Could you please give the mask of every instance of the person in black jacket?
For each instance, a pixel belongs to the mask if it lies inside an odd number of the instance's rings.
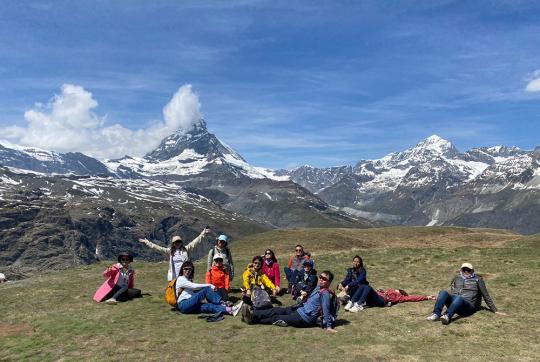
[[[433,312],[426,320],[435,321],[441,320],[442,324],[449,324],[454,314],[458,314],[462,316],[468,316],[473,314],[479,309],[483,298],[491,311],[500,315],[506,315],[506,313],[498,311],[492,299],[482,278],[475,274],[472,264],[468,263],[463,263],[459,274],[452,280],[450,292],[444,290],[439,292],[436,301]],[[446,314],[442,315],[443,306],[447,307]]]
[[[359,305],[357,305],[358,300],[360,300],[362,294],[362,290],[361,286],[370,284],[367,280],[367,273],[364,267],[362,258],[357,254],[353,259],[352,264],[352,268],[347,269],[346,275],[342,282],[338,286],[338,291],[345,291],[350,297],[350,299],[344,308],[346,311],[350,311],[352,307],[353,308],[360,310],[361,309]]]
[[[314,263],[312,259],[307,259],[303,261],[303,269],[299,271],[296,277],[295,283],[293,284],[291,293],[293,298],[302,301],[306,299],[311,293],[317,285],[318,281],[317,272],[314,268]]]

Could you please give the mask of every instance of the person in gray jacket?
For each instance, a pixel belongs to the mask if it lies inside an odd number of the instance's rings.
[[[463,263],[459,274],[452,280],[450,292],[444,290],[439,292],[435,304],[433,312],[426,320],[435,321],[441,320],[442,324],[446,325],[450,323],[454,314],[458,314],[462,316],[468,316],[473,314],[479,309],[483,298],[491,311],[500,315],[506,315],[506,313],[498,311],[492,299],[489,294],[486,286],[484,280],[475,273],[472,264],[468,263]],[[446,314],[442,315],[443,306],[447,306]]]

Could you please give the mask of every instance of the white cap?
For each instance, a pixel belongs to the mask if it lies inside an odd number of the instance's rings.
[[[224,260],[225,259],[223,255],[218,253],[219,254],[215,254],[213,258],[214,262],[216,259],[220,259]]]
[[[6,278],[4,274],[2,273],[0,273],[0,282],[2,282],[6,280]]]
[[[473,270],[474,270],[473,265],[470,263],[466,263],[468,262],[462,264],[460,269],[467,268]]]

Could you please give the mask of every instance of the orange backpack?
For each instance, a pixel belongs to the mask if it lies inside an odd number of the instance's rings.
[[[167,303],[173,307],[177,308],[177,299],[176,282],[176,278],[168,282],[165,293],[165,299]],[[184,289],[180,288],[179,292],[178,290],[178,295],[182,293]]]

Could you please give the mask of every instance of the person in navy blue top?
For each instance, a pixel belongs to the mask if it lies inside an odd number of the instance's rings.
[[[271,324],[279,326],[310,327],[317,325],[317,319],[321,315],[323,328],[335,332],[333,325],[333,316],[331,310],[331,301],[332,295],[329,289],[331,283],[334,277],[330,271],[323,271],[318,278],[318,285],[311,293],[306,302],[299,306],[293,306],[285,308],[281,307],[275,307],[270,309],[260,310],[254,310],[249,306],[244,304],[241,309],[243,321],[249,324]]]
[[[346,275],[342,282],[338,286],[338,291],[344,291],[351,297],[344,309],[348,311],[359,301],[362,295],[363,288],[360,288],[365,285],[369,285],[369,282],[367,280],[367,273],[364,267],[362,258],[357,254],[353,259],[352,264],[352,268],[347,269]]]

